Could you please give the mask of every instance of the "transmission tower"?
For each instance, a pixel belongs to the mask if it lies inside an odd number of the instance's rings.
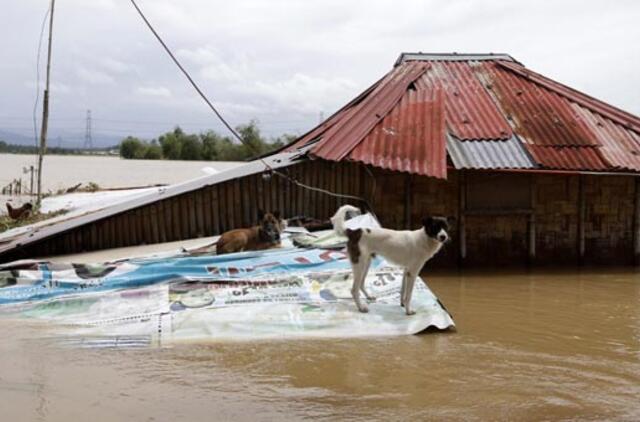
[[[86,126],[83,149],[93,149],[92,134],[91,135],[92,123],[91,110],[87,110],[86,119]]]

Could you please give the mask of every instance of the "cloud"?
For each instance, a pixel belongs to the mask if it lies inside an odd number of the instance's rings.
[[[100,84],[115,85],[116,81],[113,77],[106,73],[95,69],[88,69],[82,66],[81,66],[76,69],[76,73],[78,77],[81,80],[90,84]]]
[[[452,3],[435,0],[403,0],[400,6],[385,0],[352,1],[240,0],[229,2],[218,0],[142,0],[138,2],[154,26],[211,100],[234,125],[256,118],[265,126],[268,136],[312,128],[321,112],[328,116],[390,70],[400,51],[463,52],[507,52],[532,69],[639,115],[640,44],[628,41],[640,38],[640,26],[636,23],[640,10],[640,2],[634,0],[602,1],[559,0],[551,10],[545,2],[516,2],[505,0],[458,0]],[[56,98],[56,112],[60,118],[77,118],[88,108],[105,119],[124,120],[135,112],[137,119],[202,123],[193,127],[218,124],[205,105],[159,45],[127,0],[68,0],[57,5],[52,76],[55,91],[74,93]],[[47,3],[32,1],[5,2],[3,32],[12,36],[0,37],[3,59],[0,65],[0,106],[29,117],[36,89],[20,82],[35,77],[35,58],[40,26]]]
[[[168,88],[159,86],[160,87],[147,86],[149,87],[139,87],[135,89],[136,94],[143,96],[154,97],[165,98],[169,98],[172,96],[171,92]]]
[[[107,70],[113,73],[117,73],[121,74],[129,72],[132,68],[132,65],[123,62],[113,58],[105,57],[100,60],[101,66]]]

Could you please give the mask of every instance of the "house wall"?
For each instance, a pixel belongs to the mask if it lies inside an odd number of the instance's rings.
[[[511,177],[507,174],[469,171],[450,171],[448,181],[365,167],[355,163],[332,163],[319,160],[296,165],[284,169],[291,177],[303,183],[335,192],[364,197],[369,201],[384,226],[394,228],[418,228],[424,215],[441,215],[453,218],[450,232],[452,239],[430,265],[434,267],[527,265],[574,265],[580,262],[579,249],[580,226],[579,219],[581,183],[584,194],[584,254],[582,264],[631,264],[634,258],[633,246],[635,179],[627,176],[593,176],[535,174],[529,176],[532,189],[532,214],[526,214],[520,209],[511,214],[499,209],[492,215],[470,215],[462,211],[465,184],[491,174],[501,177]],[[218,184],[170,198],[89,224],[1,256],[1,261],[162,242],[215,235],[233,228],[250,226],[256,222],[257,209],[278,210],[286,217],[305,215],[323,219],[330,217],[340,204],[355,202],[303,189],[277,176],[252,175],[241,179]],[[530,225],[534,219],[536,258],[529,257]],[[465,233],[466,259],[460,257],[462,225]]]

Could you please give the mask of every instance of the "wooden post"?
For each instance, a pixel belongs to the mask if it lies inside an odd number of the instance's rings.
[[[585,230],[586,208],[585,200],[584,183],[584,176],[580,175],[578,178],[578,260],[580,265],[584,265],[585,247]]]
[[[30,167],[30,195],[33,196],[34,192],[34,167],[32,164]]]
[[[411,201],[412,191],[411,192],[412,175],[408,173],[405,177],[405,190],[404,213],[404,223],[405,229],[411,229],[411,223],[412,225],[411,216],[411,205],[412,205]]]
[[[531,214],[529,215],[528,228],[528,260],[530,265],[535,263],[536,251],[536,184],[536,180],[535,175],[532,175],[530,181],[530,195]]]
[[[640,178],[636,177],[635,180],[634,208],[633,230],[634,248],[634,265],[640,265]]]
[[[466,203],[466,174],[460,170],[459,175],[458,191],[459,196],[458,207],[458,232],[460,248],[459,249],[459,264],[460,266],[464,265],[467,256],[466,233],[466,223],[465,219]]]

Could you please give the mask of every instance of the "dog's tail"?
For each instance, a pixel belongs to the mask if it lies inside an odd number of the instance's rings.
[[[345,235],[346,230],[345,221],[348,213],[352,213],[357,215],[361,214],[359,209],[351,205],[344,205],[338,209],[334,216],[330,219],[334,229],[338,235]]]

